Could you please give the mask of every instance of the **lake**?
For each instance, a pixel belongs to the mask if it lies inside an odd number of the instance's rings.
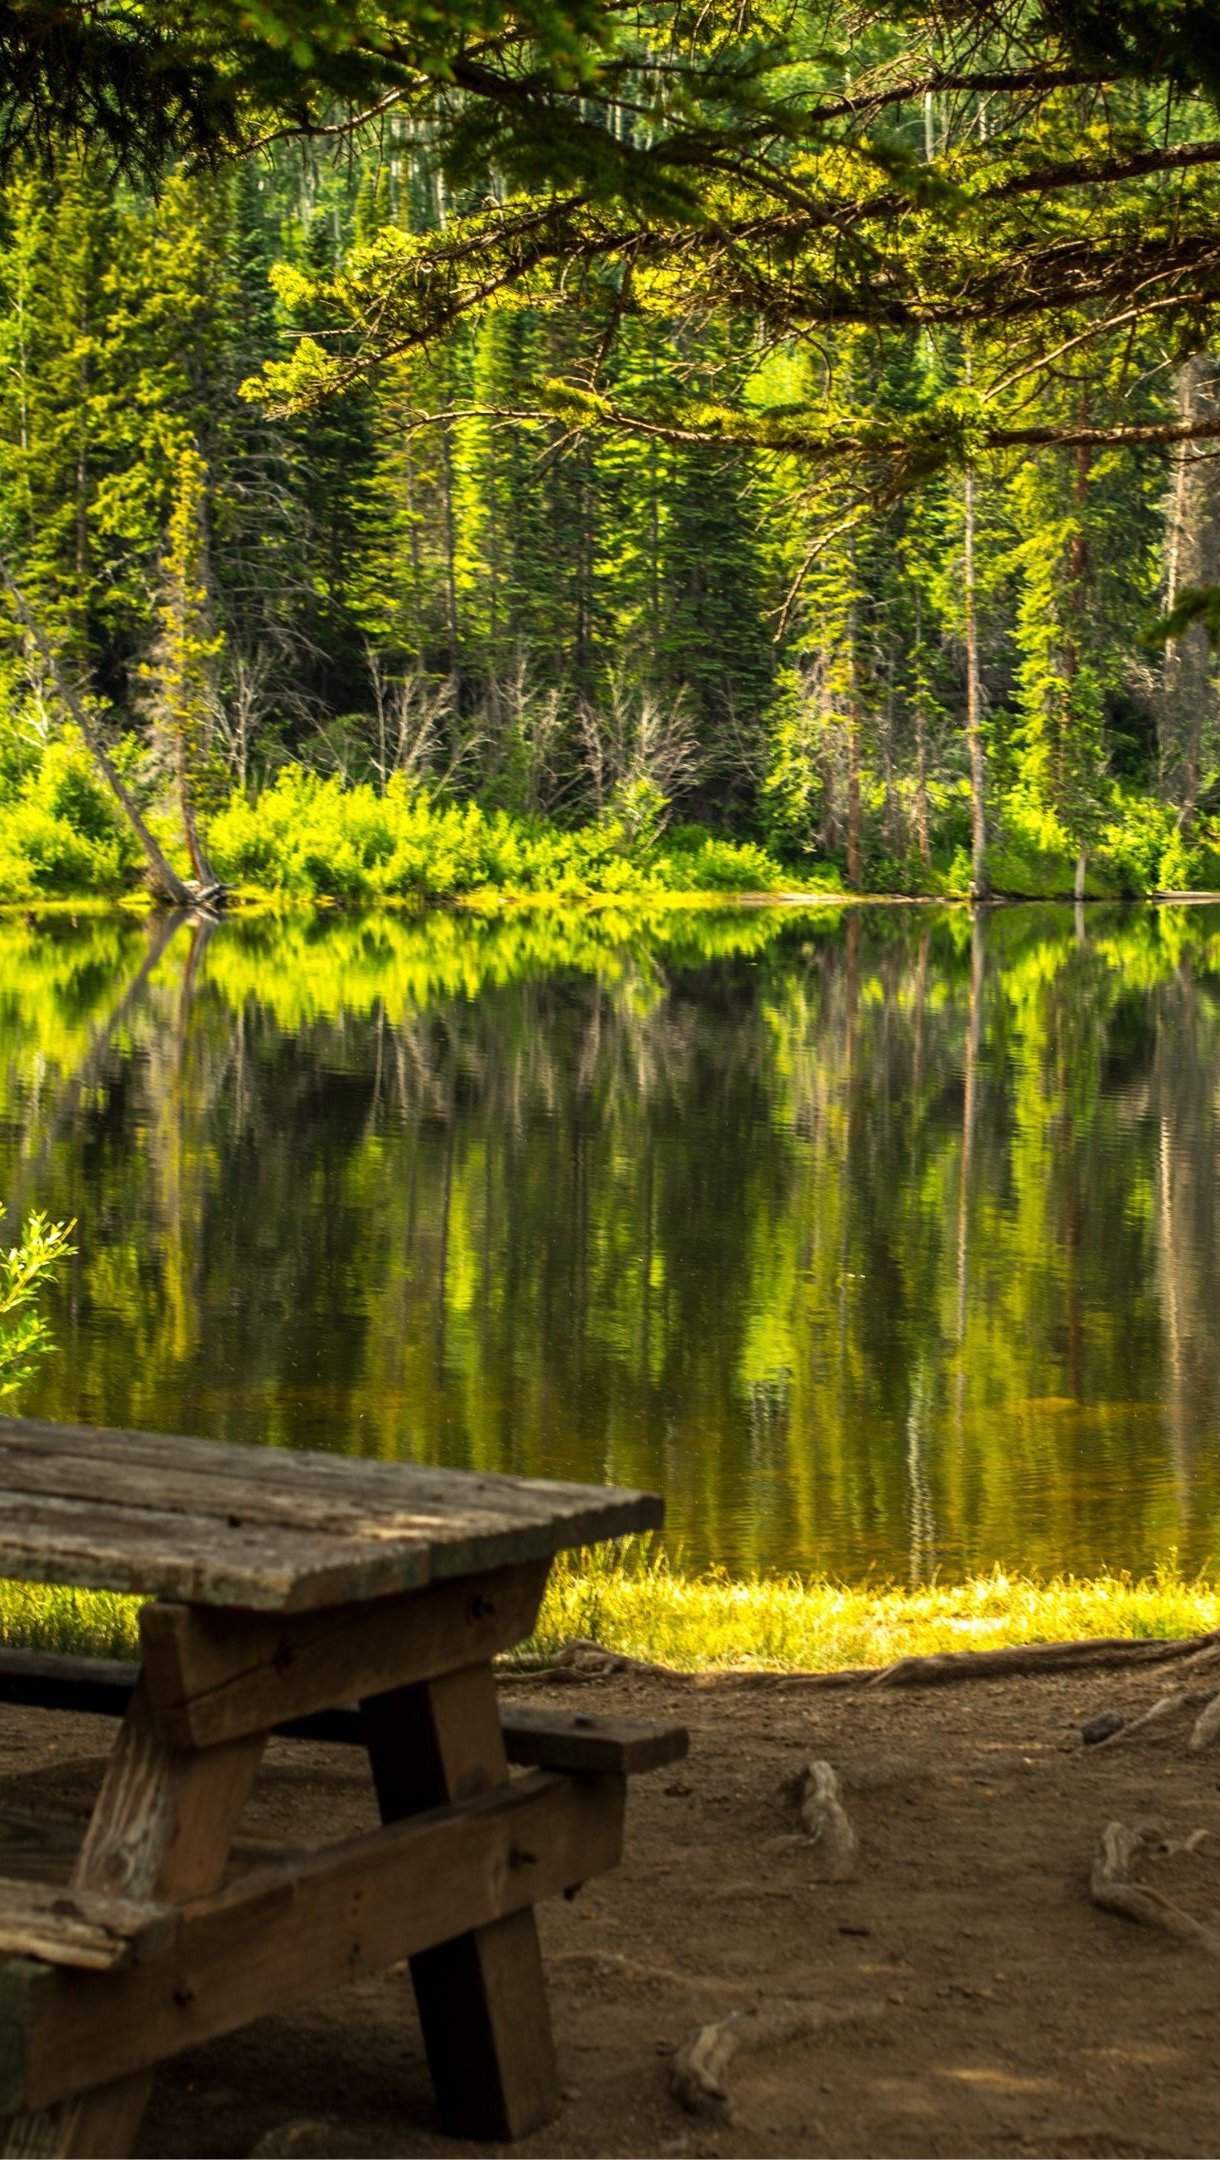
[[[881,907],[230,919],[212,930],[116,915],[0,919],[0,1198],[77,1219],[78,1254],[47,1303],[58,1347],[21,1404],[31,1414],[663,1489],[671,1545],[692,1563],[922,1580],[991,1566],[1147,1568],[1174,1552],[1184,1567],[1220,1559],[1220,1215],[1220,907],[957,910]]]

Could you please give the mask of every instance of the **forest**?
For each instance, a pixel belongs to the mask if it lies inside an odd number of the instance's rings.
[[[7,606],[0,714],[0,889],[16,901],[136,886],[150,847],[195,883],[345,900],[461,892],[695,889],[1124,895],[1220,886],[1220,734],[1210,598],[1220,544],[1220,388],[1211,351],[1212,98],[1187,39],[1165,55],[1097,53],[1030,72],[1019,27],[959,22],[849,18],[801,5],[742,17],[673,7],[613,16],[616,40],[517,134],[476,80],[396,86],[360,118],[283,122],[240,158],[182,152],[154,173],[95,140],[46,160],[34,142],[6,143],[0,213],[0,541]]]
[[[0,0],[0,1838],[0,2109],[10,2154],[399,2155],[437,2153],[1154,2155],[1213,2151],[1220,1657],[1220,0]]]

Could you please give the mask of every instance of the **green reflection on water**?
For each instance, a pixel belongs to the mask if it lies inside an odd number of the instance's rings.
[[[1173,1548],[1188,1567],[1220,1555],[1220,1351],[1216,1337],[1220,908],[1088,911],[1022,906],[978,919],[920,908],[692,913],[228,921],[213,932],[108,919],[0,923],[0,1195],[79,1218],[79,1252],[53,1311],[60,1350],[25,1406],[37,1414],[663,1487],[674,1540],[691,1560],[924,1578],[989,1564],[1144,1567]]]

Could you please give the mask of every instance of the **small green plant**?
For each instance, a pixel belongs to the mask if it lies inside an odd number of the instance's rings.
[[[58,1264],[76,1250],[68,1241],[74,1223],[51,1223],[44,1213],[35,1211],[27,1218],[20,1241],[0,1257],[0,1400],[10,1406],[19,1388],[32,1374],[40,1358],[51,1345],[50,1332],[44,1317],[34,1308],[40,1287],[52,1279]],[[0,1219],[5,1211],[0,1205]]]

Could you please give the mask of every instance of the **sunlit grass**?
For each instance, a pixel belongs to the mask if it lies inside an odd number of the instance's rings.
[[[936,1584],[912,1590],[885,1584],[854,1586],[793,1576],[735,1580],[719,1572],[685,1574],[646,1547],[560,1558],[553,1571],[536,1633],[520,1654],[536,1661],[581,1638],[636,1658],[689,1671],[720,1668],[826,1671],[887,1664],[903,1656],[1100,1636],[1164,1639],[1220,1630],[1220,1586],[1168,1566],[1141,1580],[1120,1574],[1038,1580],[997,1570],[958,1584]],[[137,1600],[107,1593],[0,1582],[0,1645],[112,1657],[133,1656],[137,1645]]]
[[[0,1647],[32,1649],[69,1654],[118,1658],[135,1656],[137,1649],[137,1616],[140,1600],[107,1592],[78,1590],[55,1585],[0,1581]]]
[[[1188,1578],[1170,1564],[1143,1579],[1108,1572],[1095,1577],[1060,1576],[1043,1580],[997,1570],[962,1582],[911,1588],[875,1583],[852,1587],[834,1581],[790,1576],[734,1579],[720,1572],[685,1574],[647,1551],[602,1552],[560,1559],[553,1570],[531,1653],[547,1654],[576,1639],[588,1639],[620,1653],[688,1671],[719,1667],[825,1671],[887,1664],[903,1656],[1102,1636],[1160,1639],[1188,1636],[1220,1628],[1220,1587],[1203,1576]]]

